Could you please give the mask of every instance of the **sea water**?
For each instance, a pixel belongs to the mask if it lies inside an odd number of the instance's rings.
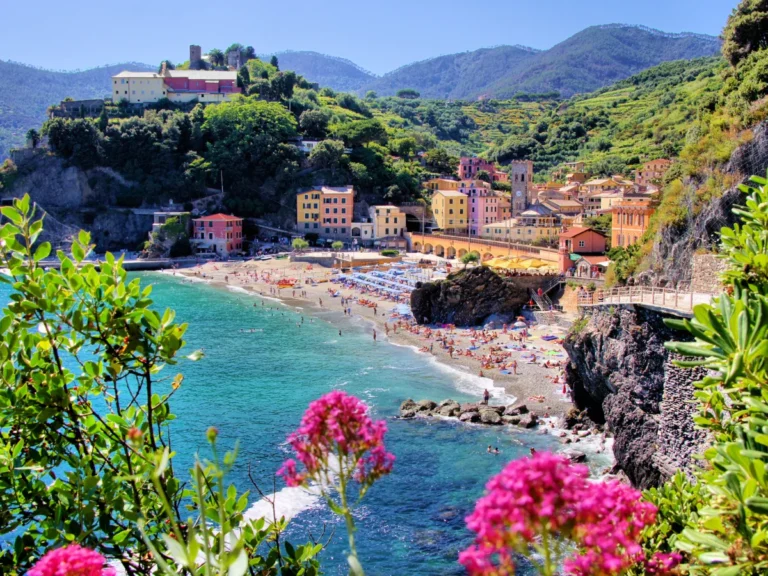
[[[473,541],[464,521],[483,492],[486,481],[512,459],[528,455],[531,448],[556,451],[560,446],[552,436],[502,427],[484,427],[437,419],[396,419],[400,403],[406,398],[442,400],[477,401],[491,381],[435,362],[430,355],[383,341],[373,342],[370,325],[354,319],[331,324],[323,313],[316,314],[234,289],[229,290],[160,273],[142,273],[141,281],[155,285],[152,295],[157,309],[174,308],[177,322],[188,322],[186,355],[203,347],[206,356],[198,362],[181,361],[179,365],[166,368],[166,377],[182,372],[185,381],[170,402],[177,417],[171,427],[176,474],[185,476],[198,451],[203,459],[209,455],[204,432],[213,425],[218,429],[220,445],[230,448],[239,443],[239,458],[229,479],[242,491],[251,490],[249,517],[272,516],[271,507],[259,498],[250,481],[251,476],[264,492],[272,493],[277,469],[292,455],[284,439],[297,427],[309,402],[332,390],[341,389],[362,399],[371,407],[372,417],[387,420],[386,446],[396,457],[393,473],[376,482],[356,511],[358,553],[368,575],[411,574],[464,574],[456,556]],[[320,557],[324,574],[347,575],[345,524],[332,514],[317,496],[300,489],[287,489],[279,478],[276,482],[278,515],[291,517],[287,538],[296,545],[335,532]],[[341,312],[341,305],[330,298],[325,306]],[[505,401],[501,388],[492,389],[497,402]],[[500,448],[499,455],[487,454],[488,445]]]

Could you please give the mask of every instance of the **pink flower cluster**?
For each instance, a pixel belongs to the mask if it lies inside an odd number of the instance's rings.
[[[546,453],[536,453],[532,457],[513,461],[487,483],[487,494],[478,500],[474,511],[467,519],[467,525],[476,535],[475,544],[460,554],[459,561],[474,576],[514,574],[514,553],[527,553],[530,545],[546,534],[551,545],[552,538],[566,539],[577,545],[580,554],[565,561],[566,572],[576,575],[608,576],[619,574],[643,558],[643,551],[638,543],[642,529],[655,521],[656,509],[652,504],[640,501],[640,492],[618,482],[591,483],[588,479],[588,470],[585,466],[573,465],[564,457]],[[673,563],[660,561],[656,566],[674,568]]]
[[[674,569],[681,563],[682,559],[681,555],[678,553],[655,553],[645,564],[645,570],[647,575],[664,576],[673,573]]]
[[[329,456],[340,457],[346,461],[351,459],[355,465],[354,478],[366,487],[382,476],[391,473],[395,457],[386,451],[384,444],[386,425],[385,421],[372,421],[368,415],[366,405],[358,399],[341,391],[333,391],[312,402],[303,416],[300,427],[287,439],[306,471],[299,472],[295,461],[289,458],[277,473],[285,478],[288,487],[302,485],[309,479],[318,479],[321,472],[328,471]]]
[[[73,544],[68,546],[47,552],[28,572],[28,576],[115,576],[115,568],[104,568],[106,561],[98,552]]]

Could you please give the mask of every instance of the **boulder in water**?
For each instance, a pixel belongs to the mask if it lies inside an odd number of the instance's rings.
[[[501,415],[495,410],[484,409],[479,412],[480,421],[485,424],[489,424],[494,425],[501,424]]]

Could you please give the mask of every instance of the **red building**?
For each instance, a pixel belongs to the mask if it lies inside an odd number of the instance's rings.
[[[218,213],[213,215],[193,219],[193,236],[192,241],[200,252],[212,252],[226,256],[234,252],[241,251],[243,239],[242,228],[242,219],[235,216]]]
[[[559,235],[560,272],[565,272],[574,267],[574,262],[579,259],[582,255],[594,254],[604,254],[606,247],[606,237],[601,233],[590,228],[576,227],[572,227]]]
[[[510,178],[508,174],[497,169],[493,162],[489,162],[481,158],[461,157],[459,167],[459,178],[463,180],[466,179],[475,179],[478,172],[482,170],[487,172],[495,182],[508,182]]]

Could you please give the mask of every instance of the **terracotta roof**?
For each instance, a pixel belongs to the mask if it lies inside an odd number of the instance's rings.
[[[439,189],[434,192],[434,194],[440,194],[447,197],[449,196],[454,197],[466,197],[466,194],[463,193],[457,190],[443,190]]]
[[[560,238],[573,238],[586,232],[593,232],[602,236],[604,235],[592,228],[584,227],[573,227],[559,235]]]
[[[213,221],[226,220],[237,220],[241,218],[233,215],[228,215],[221,213],[211,215],[207,216],[202,216],[193,220],[203,220],[208,221],[215,220]]]

